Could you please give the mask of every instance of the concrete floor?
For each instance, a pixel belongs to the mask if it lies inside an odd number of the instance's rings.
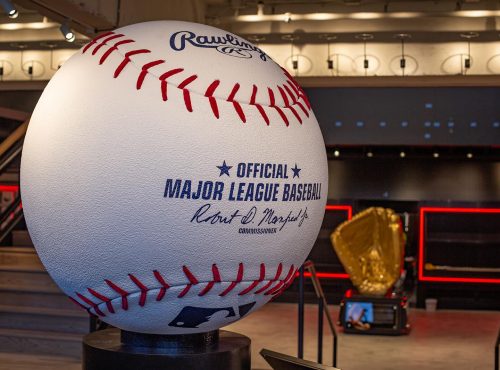
[[[379,336],[345,335],[339,332],[338,367],[345,370],[456,370],[486,370],[493,369],[494,351],[494,344],[500,325],[500,312],[468,311],[438,311],[434,313],[428,313],[423,310],[410,310],[410,318],[413,329],[408,336],[395,337]],[[248,335],[252,340],[252,369],[266,369],[270,368],[257,352],[264,348],[292,355],[297,354],[297,306],[293,304],[269,304],[259,311],[225,329]],[[74,370],[81,369],[81,365],[70,359],[37,355],[11,354],[0,353],[0,370]],[[306,306],[305,336],[306,340],[305,359],[316,360],[316,325],[317,315],[316,306]],[[332,340],[325,323],[325,339],[324,348],[325,362],[331,365],[331,356]],[[333,305],[331,311],[336,321],[339,308]]]
[[[336,366],[346,370],[453,370],[457,369],[478,370],[493,369],[494,359],[494,345],[500,325],[500,312],[440,310],[433,313],[414,309],[409,311],[412,328],[410,335],[397,337],[354,335],[344,334],[339,331],[338,361]],[[292,355],[297,355],[297,306],[289,304],[269,304],[259,311],[227,328],[246,335],[252,339],[252,367],[266,369],[270,368],[258,354],[261,348],[265,348]],[[315,306],[306,306],[305,335],[306,340],[305,359],[316,360],[317,311]],[[331,366],[331,356],[332,340],[325,322],[324,361]],[[338,306],[333,306],[330,311],[336,321],[338,313]]]

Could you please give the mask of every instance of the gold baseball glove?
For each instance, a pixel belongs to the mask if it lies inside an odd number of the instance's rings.
[[[404,235],[401,228],[400,217],[393,210],[376,207],[372,207],[357,214],[350,220],[340,224],[331,235],[331,241],[338,256],[353,284],[362,295],[383,296],[394,284],[399,279],[404,248]]]

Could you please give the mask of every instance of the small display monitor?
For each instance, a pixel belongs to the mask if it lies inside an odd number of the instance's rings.
[[[345,317],[345,322],[358,323],[367,323],[372,324],[374,321],[374,314],[373,303],[365,302],[346,302]]]

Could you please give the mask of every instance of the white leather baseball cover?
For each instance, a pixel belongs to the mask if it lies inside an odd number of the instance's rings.
[[[23,149],[21,172],[22,197],[26,221],[38,254],[52,277],[66,294],[81,306],[110,324],[129,331],[163,334],[197,333],[216,329],[235,321],[262,306],[290,285],[298,268],[306,258],[319,232],[327,196],[327,158],[321,132],[304,92],[291,77],[261,50],[237,36],[209,26],[183,22],[159,21],[132,25],[98,36],[66,62],[48,84],[32,116]]]

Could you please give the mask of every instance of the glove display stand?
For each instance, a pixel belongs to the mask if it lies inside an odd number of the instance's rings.
[[[250,370],[250,339],[245,336],[231,332],[219,330],[199,334],[177,335],[164,335],[144,334],[124,331],[114,328],[94,332],[85,336],[83,340],[83,370],[176,370],[180,369],[187,370]]]

